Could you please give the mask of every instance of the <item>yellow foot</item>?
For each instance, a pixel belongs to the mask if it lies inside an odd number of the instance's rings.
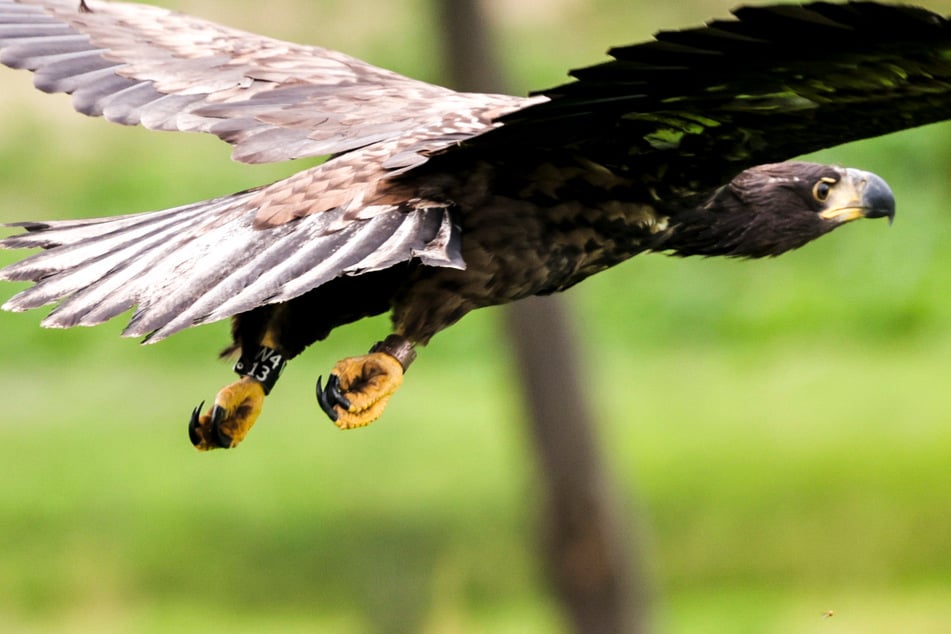
[[[236,446],[245,438],[261,412],[265,395],[262,383],[246,376],[222,389],[216,395],[214,406],[205,414],[199,414],[203,403],[193,411],[189,426],[189,436],[192,443],[198,450],[205,451],[218,448],[231,448]]]
[[[349,429],[366,426],[378,418],[382,413],[389,399],[402,383],[404,371],[403,364],[393,356],[385,352],[373,352],[367,355],[347,358],[338,362],[329,376],[326,388],[322,387],[319,378],[317,385],[317,397],[322,409],[340,429]]]

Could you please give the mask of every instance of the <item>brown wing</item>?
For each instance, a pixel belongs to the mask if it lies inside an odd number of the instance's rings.
[[[153,6],[93,1],[83,10],[78,0],[0,0],[0,63],[36,72],[35,85],[43,91],[70,93],[77,111],[126,125],[140,124],[149,129],[209,132],[234,145],[233,159],[251,164],[341,153],[416,131],[449,113],[465,111],[474,106],[512,110],[514,99],[467,95],[396,74],[331,50],[294,44],[229,28],[205,20]]]
[[[151,6],[90,1],[88,12],[75,0],[0,0],[0,63],[35,70],[37,86],[46,91],[71,93],[76,110],[125,124],[139,124],[152,129],[210,132],[235,145],[234,157],[248,163],[334,153],[332,160],[266,187],[170,210],[119,218],[21,224],[29,233],[0,240],[0,248],[42,247],[47,250],[0,271],[0,278],[37,282],[4,304],[6,310],[25,310],[61,301],[43,324],[54,327],[97,324],[136,306],[127,334],[159,339],[187,327],[228,317],[264,304],[289,300],[336,277],[381,269],[412,258],[434,266],[462,267],[457,230],[444,201],[431,202],[408,192],[403,199],[385,190],[389,178],[427,160],[428,154],[493,128],[493,118],[533,101],[514,97],[458,93],[401,76],[332,51],[273,40]]]
[[[262,229],[254,227],[260,203],[298,209],[308,204],[306,191],[310,183],[327,178],[332,162],[262,188],[167,210],[119,217],[66,221],[21,223],[28,233],[0,240],[0,247],[46,249],[0,271],[0,279],[37,282],[2,305],[5,310],[22,311],[60,302],[42,324],[49,328],[99,324],[135,307],[135,313],[123,334],[157,341],[188,327],[223,319],[266,304],[289,300],[337,277],[383,269],[413,258],[431,266],[463,267],[456,227],[447,206],[429,202],[365,204],[355,200]],[[358,196],[367,191],[365,183],[348,183]],[[335,178],[347,179],[350,171],[344,163]]]
[[[866,2],[803,4],[737,8],[734,19],[715,20],[700,28],[660,32],[653,41],[610,50],[613,60],[571,72],[575,81],[542,92],[550,99],[504,118],[504,125],[472,142],[484,161],[503,154],[515,143],[542,150],[567,148],[622,173],[629,173],[658,193],[696,191],[722,184],[747,167],[784,160],[823,148],[951,118],[951,20],[919,7]]]

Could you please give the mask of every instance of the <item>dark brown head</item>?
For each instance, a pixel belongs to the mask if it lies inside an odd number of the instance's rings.
[[[673,228],[665,247],[680,255],[721,255],[741,257],[774,256],[799,247],[850,221],[861,218],[894,217],[895,205],[893,194],[887,184],[875,174],[855,169],[800,162],[786,162],[753,167],[741,173],[698,206],[672,215]]]

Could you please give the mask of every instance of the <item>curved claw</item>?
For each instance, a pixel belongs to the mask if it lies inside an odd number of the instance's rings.
[[[222,407],[216,404],[212,409],[210,413],[210,425],[214,433],[215,440],[220,447],[225,448],[231,448],[233,440],[231,436],[223,431],[220,424],[226,417],[226,410]]]
[[[322,384],[322,376],[319,376],[316,384],[316,396],[319,405],[322,410],[332,421],[337,421],[338,415],[330,403],[327,395]]]
[[[243,441],[260,414],[265,396],[261,383],[249,377],[244,377],[218,391],[211,409],[201,414],[204,402],[193,410],[189,424],[189,437],[192,443],[198,450],[203,451],[221,448],[234,448]]]
[[[201,442],[201,438],[198,433],[200,412],[204,405],[204,401],[202,401],[192,412],[188,427],[188,431],[190,442],[197,447]]]
[[[399,359],[385,351],[375,351],[365,355],[347,358],[337,362],[329,375],[326,387],[317,381],[317,398],[323,410],[339,429],[353,429],[369,425],[381,415],[389,399],[401,384],[405,370]]]
[[[316,388],[316,394],[318,402],[321,408],[332,421],[337,421],[339,417],[338,412],[333,408],[338,405],[345,410],[349,410],[351,406],[350,401],[342,394],[339,376],[330,373],[326,387],[325,389],[322,385],[322,377],[318,377]]]

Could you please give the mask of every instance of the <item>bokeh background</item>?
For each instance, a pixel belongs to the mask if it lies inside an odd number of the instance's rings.
[[[191,409],[232,379],[229,363],[215,359],[229,337],[227,324],[206,325],[150,347],[117,337],[122,323],[72,331],[41,330],[41,312],[0,315],[0,626],[3,632],[560,632],[567,628],[539,564],[537,465],[527,438],[518,384],[497,308],[470,315],[425,349],[382,420],[365,430],[341,434],[317,410],[312,383],[339,358],[361,352],[388,331],[385,317],[343,329],[290,365],[248,441],[236,451],[199,454],[187,442],[186,423]],[[566,293],[582,342],[587,391],[598,418],[598,436],[623,504],[624,520],[644,542],[657,631],[682,633],[947,632],[951,612],[951,126],[944,124],[823,151],[819,159],[874,170],[891,183],[899,203],[895,225],[861,221],[779,260],[748,262],[638,257]],[[76,115],[64,97],[36,93],[27,73],[1,69],[0,82],[0,221],[104,215],[170,207],[276,180],[298,166],[242,166],[227,161],[228,148],[214,138],[124,128]],[[520,93],[561,83],[567,69],[599,62],[606,48],[726,14],[735,1],[491,0],[491,11],[510,82]],[[422,0],[167,0],[160,3],[247,30],[334,48],[412,76],[438,83],[443,73],[432,3]],[[951,14],[951,2],[931,0],[926,6]],[[0,302],[24,285],[4,284]],[[0,265],[15,261],[21,254],[1,252]]]

